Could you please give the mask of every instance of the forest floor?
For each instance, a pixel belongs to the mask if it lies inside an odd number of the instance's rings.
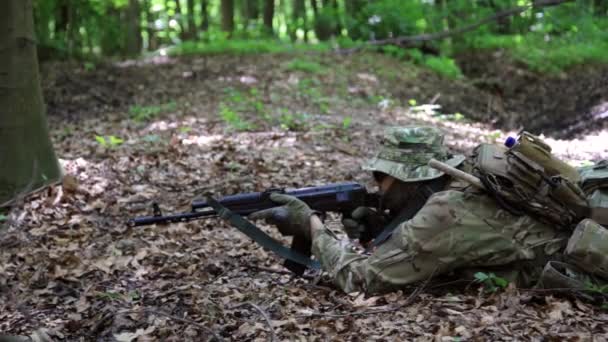
[[[279,260],[218,219],[169,225],[129,228],[124,223],[130,217],[148,214],[150,203],[157,200],[165,211],[187,211],[190,200],[205,193],[226,194],[264,190],[273,187],[298,187],[353,180],[371,186],[371,177],[360,170],[360,162],[373,154],[382,125],[432,124],[446,130],[446,143],[455,151],[465,152],[481,142],[500,142],[523,127],[544,135],[557,154],[578,166],[608,158],[606,120],[608,113],[608,67],[586,67],[556,76],[539,76],[495,53],[463,57],[466,79],[450,80],[386,56],[368,53],[351,55],[297,55],[225,56],[176,58],[162,57],[105,64],[49,63],[43,65],[43,87],[48,108],[51,135],[66,176],[62,184],[23,199],[13,207],[0,234],[0,332],[29,335],[35,333],[66,341],[198,341],[213,338],[231,340],[402,340],[445,341],[474,340],[603,340],[607,335],[608,313],[599,305],[573,296],[512,287],[490,294],[472,280],[457,287],[415,287],[383,296],[344,295],[324,278],[295,278],[281,267]],[[282,239],[271,227],[262,226],[273,236]]]

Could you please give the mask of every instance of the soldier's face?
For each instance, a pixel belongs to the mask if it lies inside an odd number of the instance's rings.
[[[380,175],[382,176],[376,177],[382,198],[383,207],[393,212],[399,212],[404,207],[415,192],[418,186],[418,183],[405,183],[389,175]]]

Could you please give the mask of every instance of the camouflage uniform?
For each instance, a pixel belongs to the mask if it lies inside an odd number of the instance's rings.
[[[465,269],[510,265],[505,269],[515,269],[524,283],[531,270],[537,270],[545,264],[547,258],[564,248],[568,235],[558,231],[527,216],[515,216],[498,206],[493,199],[453,180],[444,191],[433,194],[419,212],[411,219],[399,225],[388,240],[383,243],[370,255],[356,252],[347,240],[340,240],[327,229],[315,235],[313,242],[313,253],[338,286],[346,292],[362,291],[369,293],[389,292],[405,285],[424,280],[432,276]],[[435,158],[453,166],[461,165],[465,158],[461,156],[450,156],[442,145],[443,136],[439,130],[429,127],[388,128],[383,140],[381,150],[363,169],[386,173],[404,182],[413,182],[440,178],[444,173],[426,166],[429,160]]]

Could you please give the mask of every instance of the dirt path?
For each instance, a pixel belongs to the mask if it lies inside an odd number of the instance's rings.
[[[437,104],[458,94],[431,89],[439,78],[381,56],[362,55],[338,61],[332,56],[309,57],[321,67],[314,71],[294,71],[293,56],[230,57],[215,59],[156,60],[157,64],[100,66],[94,72],[54,66],[45,81],[53,139],[68,178],[62,185],[36,195],[13,209],[0,237],[0,332],[30,334],[40,327],[57,340],[132,341],[136,340],[201,341],[216,335],[227,340],[265,340],[276,334],[277,340],[366,340],[379,339],[460,340],[464,339],[497,340],[510,338],[589,339],[606,333],[608,315],[598,307],[573,298],[514,288],[495,294],[483,294],[478,284],[470,283],[464,291],[426,290],[410,305],[386,314],[361,313],[371,309],[386,309],[403,304],[412,290],[370,298],[342,295],[323,279],[319,282],[293,278],[282,269],[277,259],[217,219],[159,227],[128,228],[124,223],[127,218],[148,213],[151,201],[159,201],[164,210],[187,210],[190,200],[209,191],[218,194],[257,191],[276,186],[296,187],[348,180],[369,183],[369,176],[360,171],[359,162],[374,151],[373,139],[382,125],[425,122],[445,128],[449,145],[463,151],[482,141],[502,140],[508,132],[496,131],[456,115],[443,116],[419,107],[440,93]],[[578,163],[607,157],[604,132],[578,140],[551,141],[559,152]],[[464,95],[474,96],[474,86],[460,85]]]

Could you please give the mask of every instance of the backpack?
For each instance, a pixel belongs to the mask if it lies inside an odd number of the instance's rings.
[[[575,224],[584,218],[589,216],[589,208],[585,194],[578,185],[581,178],[577,170],[552,155],[551,148],[539,138],[529,133],[523,132],[515,144],[510,149],[504,146],[489,144],[483,144],[477,147],[474,152],[474,167],[473,172],[480,180],[501,206],[516,215],[526,214],[545,222],[551,223],[562,229],[571,230]]]
[[[590,209],[589,217],[598,223],[604,226],[608,226],[608,160],[604,160],[596,165],[588,167],[580,168],[579,171],[581,178],[580,182],[582,189],[586,195]]]

